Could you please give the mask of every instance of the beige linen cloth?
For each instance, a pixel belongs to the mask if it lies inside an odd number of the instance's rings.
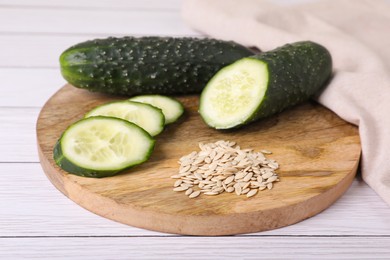
[[[287,5],[279,5],[260,0],[185,0],[182,7],[182,17],[193,28],[212,37],[227,40],[232,40],[247,46],[255,46],[264,51],[270,50],[287,43],[303,40],[310,40],[318,42],[328,48],[332,55],[334,63],[334,78],[318,98],[317,101],[334,112],[345,120],[358,126],[362,145],[362,151],[361,170],[363,179],[390,205],[390,2],[375,0],[301,1],[301,4]]]

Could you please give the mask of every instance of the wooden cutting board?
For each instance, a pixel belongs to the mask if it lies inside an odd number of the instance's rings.
[[[275,116],[233,131],[219,131],[208,128],[202,121],[197,112],[198,106],[198,96],[179,97],[187,111],[182,119],[166,128],[157,138],[156,147],[149,161],[117,176],[99,179],[81,177],[64,172],[54,163],[52,150],[55,143],[67,126],[83,117],[83,114],[99,104],[122,98],[93,93],[66,85],[47,101],[40,114],[37,123],[37,135],[40,160],[45,173],[52,183],[63,193],[79,205],[103,217],[133,226],[163,232],[192,235],[224,235],[264,231],[292,224],[310,217],[327,208],[347,190],[354,178],[358,165],[361,150],[357,128],[345,122],[328,110],[313,102],[309,102]],[[223,139],[237,142],[242,148],[267,149],[274,153],[268,157],[276,160],[280,165],[278,172],[280,180],[272,190],[265,190],[250,198],[229,193],[212,196],[203,195],[194,199],[190,199],[182,193],[172,191],[174,180],[169,177],[179,172],[177,161],[180,157],[198,149],[198,142],[213,142]]]

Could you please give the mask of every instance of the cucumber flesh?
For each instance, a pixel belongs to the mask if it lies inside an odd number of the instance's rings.
[[[127,101],[117,101],[105,104],[104,104],[95,108],[86,114],[85,117],[98,116],[104,116],[120,118],[136,124],[148,132],[151,136],[155,136],[162,132],[164,128],[165,120],[164,116],[161,109],[155,107],[150,105],[137,102]]]
[[[180,102],[173,98],[161,95],[142,95],[138,96],[135,96],[128,100],[138,102],[149,104],[156,107],[161,109],[164,115],[165,119],[165,124],[169,124],[174,122],[183,114],[184,110],[183,106]]]
[[[130,122],[118,118],[97,116],[83,119],[73,124],[66,129],[55,146],[54,151],[54,159],[57,164],[66,171],[77,175],[89,177],[102,177],[111,176],[123,170],[146,161],[149,158],[154,147],[154,139],[144,130],[138,126]]]
[[[266,64],[260,61],[249,59],[245,59],[235,64],[226,67],[219,71],[212,79],[202,93],[201,98],[200,113],[207,124],[212,127],[218,129],[228,129],[244,123],[259,107],[263,99],[267,86],[268,73]]]
[[[241,59],[225,67],[215,74],[206,86],[201,95],[199,112],[206,123],[210,126],[217,129],[227,129],[241,126],[265,117],[275,114],[295,105],[304,102],[320,91],[326,84],[332,73],[332,59],[330,53],[325,47],[313,42],[307,41],[284,45],[270,52],[265,52],[249,57]]]

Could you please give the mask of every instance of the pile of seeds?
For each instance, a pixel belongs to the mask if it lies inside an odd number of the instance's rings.
[[[259,190],[272,189],[274,181],[279,181],[278,175],[274,172],[279,166],[277,162],[266,158],[264,154],[270,154],[271,152],[264,150],[260,152],[255,152],[251,149],[242,149],[234,142],[220,140],[214,143],[203,144],[199,143],[200,152],[195,151],[181,158],[178,163],[180,164],[179,174],[170,177],[176,179],[173,190],[179,192],[184,192],[190,198],[198,197],[202,193],[206,195],[217,195],[226,192],[230,193],[234,192],[238,195],[245,194],[248,198],[256,195]]]

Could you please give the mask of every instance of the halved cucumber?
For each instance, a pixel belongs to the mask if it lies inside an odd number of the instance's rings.
[[[98,116],[107,116],[120,118],[134,123],[142,128],[147,131],[150,135],[155,136],[163,131],[165,119],[161,109],[155,107],[150,105],[137,102],[127,101],[118,101],[104,104],[95,108],[86,114],[85,117]]]
[[[70,173],[82,176],[99,178],[114,175],[119,172],[130,167],[137,165],[148,160],[154,147],[155,140],[144,130],[133,123],[118,118],[98,116],[83,119],[73,124],[66,129],[54,147],[54,160],[61,168]]]
[[[332,72],[332,59],[327,49],[316,43],[307,41],[288,44],[269,52],[262,53],[246,58],[241,59],[221,69],[209,82],[201,94],[199,111],[204,121],[210,126],[217,129],[228,129],[244,125],[259,119],[272,115],[292,106],[302,102],[310,98],[322,88],[330,77]]]
[[[149,104],[156,107],[161,109],[165,117],[165,124],[169,124],[174,122],[183,114],[184,110],[183,106],[180,102],[173,98],[161,95],[139,95],[141,96],[136,96],[129,99],[130,101],[134,101]]]

